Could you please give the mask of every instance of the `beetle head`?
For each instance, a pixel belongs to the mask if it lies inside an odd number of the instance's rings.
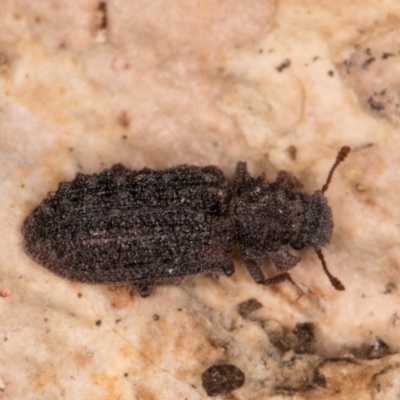
[[[290,244],[294,249],[298,250],[304,247],[309,246],[318,249],[325,245],[329,242],[332,233],[333,227],[332,215],[331,210],[322,191],[318,190],[312,194],[304,193],[301,194],[301,201],[303,208],[303,212],[301,216],[301,223],[297,238]]]
[[[321,262],[324,271],[328,277],[332,285],[338,290],[346,289],[339,279],[333,276],[328,269],[323,255],[321,251],[321,247],[329,242],[333,227],[331,210],[327,203],[324,193],[328,188],[335,170],[340,163],[344,161],[350,151],[350,147],[344,145],[340,150],[334,163],[328,175],[326,182],[320,190],[311,195],[303,194],[305,208],[303,220],[298,237],[295,242],[291,243],[291,246],[296,249],[306,246],[312,246]]]

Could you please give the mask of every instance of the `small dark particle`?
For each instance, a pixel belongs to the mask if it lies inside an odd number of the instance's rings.
[[[362,64],[362,68],[365,69],[373,62],[375,61],[375,57],[371,57],[369,58]]]
[[[297,323],[293,331],[294,335],[296,336],[299,341],[299,342],[308,344],[314,340],[314,327],[313,323],[309,323],[305,322],[307,323]]]
[[[102,322],[101,320],[98,320],[95,322],[96,326],[101,326]]]
[[[237,308],[239,315],[246,319],[251,313],[261,308],[262,308],[262,304],[257,300],[253,298],[250,299],[241,303],[237,306]]]
[[[293,330],[292,330],[287,327],[282,326],[277,329],[267,331],[268,338],[271,344],[283,353],[292,350],[298,354],[313,354],[314,352],[313,346],[315,341],[314,332],[314,324],[307,322],[305,323],[298,323]]]
[[[277,65],[276,69],[278,72],[282,72],[285,69],[289,67],[290,67],[291,63],[292,62],[288,59],[287,59],[278,66]]]
[[[288,329],[284,327],[280,327],[279,329],[275,329],[271,331],[267,331],[268,338],[271,344],[275,347],[282,353],[284,353],[290,350],[292,350],[293,345],[292,347],[293,338],[289,338],[290,332]]]
[[[395,54],[389,53],[384,52],[383,54],[382,52],[381,58],[383,59],[387,59],[396,55],[393,55]]]
[[[314,341],[314,325],[311,323],[298,323],[294,329],[293,332],[297,340],[297,342],[295,345],[294,351],[299,354],[309,353],[311,345]]]
[[[154,314],[152,318],[153,318],[154,321],[158,321],[160,318],[160,316],[156,314]]]
[[[297,150],[296,146],[292,145],[287,148],[287,153],[288,151],[289,156],[293,161],[296,160],[297,154]]]
[[[100,43],[105,43],[107,39],[108,18],[107,15],[107,3],[104,1],[99,2],[94,15],[94,28],[95,42]]]
[[[119,115],[117,120],[118,124],[124,128],[128,128],[130,125],[130,120],[128,115],[126,111],[122,111]]]
[[[77,293],[78,298],[81,298],[82,296],[82,294],[81,293]]]
[[[121,319],[116,319],[115,322],[117,324],[121,322]]]
[[[397,291],[397,285],[393,282],[388,282],[385,287],[385,288],[384,294],[389,294],[395,291]]]
[[[107,28],[108,23],[107,16],[107,6],[106,2],[100,2],[98,5],[99,20],[98,25],[99,29],[102,30],[106,30]]]
[[[122,138],[124,140],[128,139],[127,138],[127,135],[123,135]]]
[[[124,372],[124,377],[128,377],[129,374],[126,372],[125,374]]]
[[[313,379],[313,383],[315,386],[322,387],[326,387],[326,381],[325,377],[321,374],[320,375],[319,371],[315,370],[314,373]]]
[[[385,109],[384,105],[380,102],[377,101],[372,98],[374,97],[370,97],[367,101],[371,109],[377,111],[381,111]]]
[[[355,185],[355,189],[359,192],[364,192],[369,188],[366,185],[360,182],[359,182]]]
[[[334,75],[334,71],[330,70],[329,72],[328,70],[328,75],[331,77],[335,76]]]
[[[241,387],[245,381],[245,375],[240,369],[235,366],[231,364],[223,364],[221,365],[214,365],[205,370],[202,375],[202,384],[208,396],[216,396],[220,394],[226,394],[231,392],[236,389]]]

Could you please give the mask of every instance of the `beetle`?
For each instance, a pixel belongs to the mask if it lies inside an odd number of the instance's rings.
[[[289,252],[289,248],[300,249],[309,245],[315,250],[325,272],[335,289],[344,290],[343,284],[329,272],[321,248],[329,242],[333,230],[332,213],[324,194],[328,188],[334,171],[350,152],[350,148],[344,145],[339,152],[322,189],[311,193],[301,191],[302,184],[289,172],[281,171],[274,182],[268,182],[263,175],[254,178],[248,173],[246,162],[238,162],[232,185],[217,166],[202,167],[183,165],[163,170],[144,169],[136,171],[117,164],[97,174],[88,175],[79,173],[71,182],[61,182],[56,192],[50,193],[43,201],[24,221],[22,229],[24,249],[31,258],[59,276],[75,281],[97,284],[132,284],[143,297],[150,295],[155,282],[181,279],[189,275],[207,272],[215,272],[229,276],[234,272],[232,257],[235,246],[239,247],[244,265],[256,283],[268,285],[288,280],[295,285],[288,272],[301,260]],[[275,265],[280,274],[267,280],[259,267],[269,258]]]

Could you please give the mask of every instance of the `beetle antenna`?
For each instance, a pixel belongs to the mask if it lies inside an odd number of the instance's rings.
[[[330,183],[334,172],[340,163],[344,161],[349,153],[350,153],[351,149],[349,146],[343,146],[338,153],[335,161],[329,172],[326,182],[323,186],[321,190],[323,194],[328,188]]]
[[[344,286],[339,279],[333,276],[328,269],[323,255],[320,249],[318,249],[314,248],[315,251],[317,255],[321,262],[323,270],[328,277],[333,287],[337,290],[345,290]]]

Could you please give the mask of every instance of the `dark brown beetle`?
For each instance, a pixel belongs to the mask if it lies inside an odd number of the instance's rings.
[[[139,171],[131,170],[119,164],[98,174],[88,175],[78,174],[72,182],[62,182],[56,192],[50,194],[25,220],[23,225],[24,249],[34,260],[58,275],[73,281],[101,284],[133,284],[142,296],[150,295],[155,282],[182,278],[186,276],[210,271],[231,275],[234,271],[232,255],[235,244],[240,248],[244,264],[256,283],[267,285],[287,279],[294,283],[287,272],[299,262],[300,258],[289,254],[289,246],[297,250],[309,245],[314,248],[331,283],[338,291],[345,288],[328,270],[320,248],[329,242],[333,227],[331,210],[324,196],[336,168],[351,150],[344,146],[340,151],[323,188],[311,194],[300,191],[301,183],[288,172],[280,171],[274,183],[267,182],[263,175],[256,178],[251,177],[244,162],[238,162],[232,187],[228,183],[221,170],[215,166],[199,167],[186,165],[164,170],[143,169]],[[266,258],[271,259],[281,274],[266,280],[260,268]]]

